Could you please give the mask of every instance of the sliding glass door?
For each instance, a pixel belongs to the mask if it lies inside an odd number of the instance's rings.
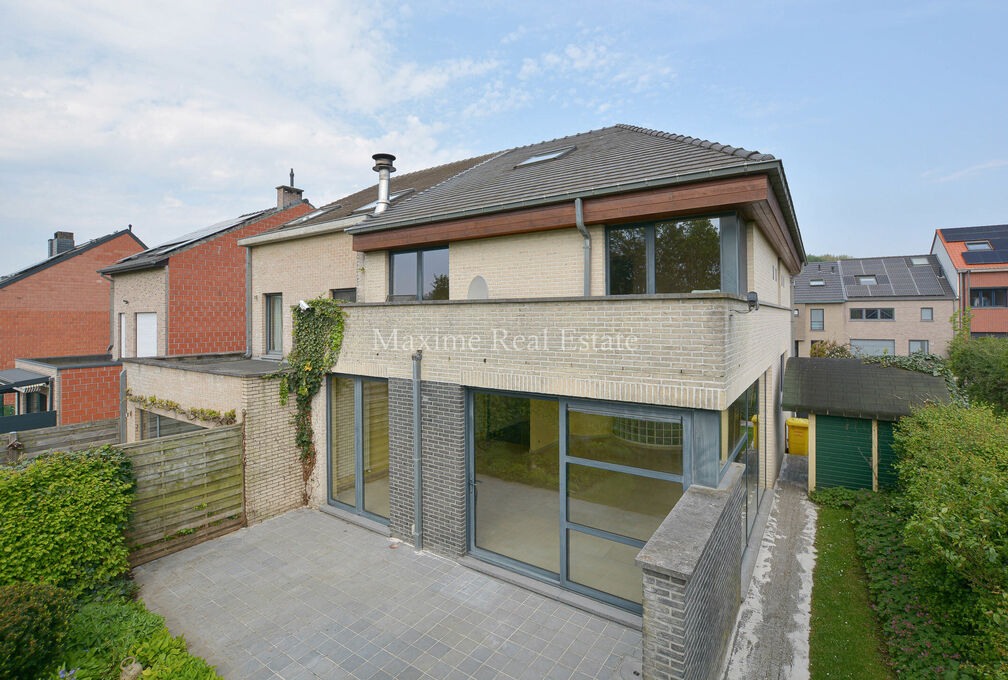
[[[470,547],[472,554],[634,611],[641,610],[641,575],[634,558],[680,498],[687,482],[683,472],[690,420],[679,411],[474,391],[469,400],[470,506]]]
[[[329,380],[329,460],[328,493],[330,503],[386,523],[389,515],[389,485],[388,394],[387,381],[381,379],[341,376],[331,376]]]

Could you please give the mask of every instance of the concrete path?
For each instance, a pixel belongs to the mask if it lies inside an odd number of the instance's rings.
[[[325,678],[398,679],[524,678],[608,679],[640,662],[640,632],[560,603],[432,555],[415,553],[410,547],[315,510],[298,510],[134,569],[143,599],[151,609],[163,615],[173,633],[185,635],[192,651],[217,666],[221,676],[243,680]]]
[[[740,609],[735,636],[725,675],[726,680],[804,680],[809,678],[808,642],[812,579],[815,557],[816,508],[807,498],[807,457],[786,455],[755,566],[751,584]]]

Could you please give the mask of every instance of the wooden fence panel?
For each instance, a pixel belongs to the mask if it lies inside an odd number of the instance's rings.
[[[120,436],[118,418],[106,420],[12,432],[8,433],[7,462],[13,463],[34,458],[44,452],[53,450],[66,451],[76,451],[98,446],[118,443]]]
[[[127,534],[127,542],[131,550],[131,563],[135,566],[234,530],[244,525],[243,429],[241,424],[146,440],[119,446],[133,462],[137,485],[133,519]]]

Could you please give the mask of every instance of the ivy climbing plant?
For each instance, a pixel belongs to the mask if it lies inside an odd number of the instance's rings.
[[[312,400],[321,387],[328,371],[336,363],[342,343],[344,330],[344,313],[341,307],[342,302],[322,297],[309,300],[307,309],[303,309],[298,305],[292,306],[293,326],[293,339],[292,348],[287,358],[288,366],[287,370],[266,377],[280,379],[279,392],[281,404],[287,404],[291,394],[295,396],[296,407],[294,421],[296,433],[295,442],[300,452],[305,488],[303,494],[304,503],[308,501],[308,483],[315,466],[317,452],[314,443],[314,433],[312,425]]]

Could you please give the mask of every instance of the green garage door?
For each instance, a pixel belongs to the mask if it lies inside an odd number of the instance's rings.
[[[894,423],[878,421],[878,479],[880,488],[894,487],[897,482],[897,474],[894,467],[896,460],[896,454],[893,448],[893,439]]]
[[[872,420],[826,416],[816,416],[815,482],[817,488],[842,487],[853,489],[872,489]]]

